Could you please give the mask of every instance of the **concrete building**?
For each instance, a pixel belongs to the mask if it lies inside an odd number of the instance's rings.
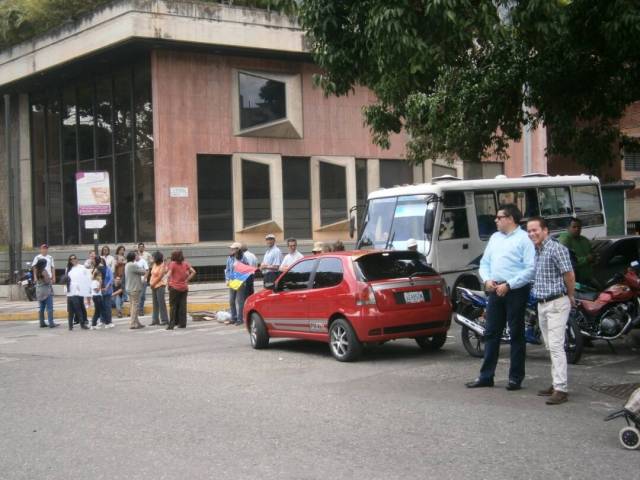
[[[0,245],[9,243],[9,209],[15,211],[13,236],[30,261],[30,249],[46,241],[60,261],[70,253],[88,250],[93,238],[76,213],[75,172],[80,171],[109,171],[113,211],[100,235],[100,244],[117,245],[145,241],[150,249],[183,246],[195,265],[222,266],[231,239],[261,246],[266,232],[275,233],[279,242],[292,235],[302,240],[303,250],[315,240],[348,240],[348,211],[353,205],[363,206],[367,193],[381,187],[426,181],[443,174],[476,178],[546,171],[544,130],[525,135],[524,141],[511,147],[511,161],[505,166],[500,162],[475,163],[429,161],[417,167],[404,162],[404,136],[395,136],[388,151],[374,146],[361,114],[362,106],[376,101],[372,93],[361,87],[346,98],[325,97],[313,84],[313,75],[319,72],[308,51],[303,33],[293,19],[266,11],[226,5],[150,0],[115,1],[74,22],[0,52],[0,88],[10,119],[0,119],[2,139],[7,132],[10,140],[0,142],[0,169],[20,177],[19,188],[11,202],[0,202]],[[6,252],[0,252],[0,271],[6,271]],[[0,175],[0,189],[8,192],[7,177]]]

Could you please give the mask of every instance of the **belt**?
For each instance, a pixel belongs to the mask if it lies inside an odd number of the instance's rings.
[[[547,303],[560,298],[564,297],[567,294],[561,293],[563,294],[558,294],[547,297],[542,299],[538,299],[536,300],[538,304],[543,303]]]

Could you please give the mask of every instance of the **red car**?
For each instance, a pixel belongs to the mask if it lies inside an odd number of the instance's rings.
[[[243,313],[253,348],[265,348],[272,337],[286,337],[320,341],[329,343],[331,353],[338,361],[351,361],[359,357],[365,343],[379,343],[398,338],[414,338],[420,347],[426,350],[436,350],[443,346],[451,321],[451,303],[445,282],[438,273],[429,267],[421,253],[406,251],[354,251],[329,253],[301,259],[293,265],[270,286],[246,299]]]

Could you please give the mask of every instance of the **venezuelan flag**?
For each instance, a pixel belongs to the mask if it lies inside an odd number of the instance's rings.
[[[229,287],[237,291],[250,276],[255,273],[255,267],[250,266],[236,260],[233,267],[233,271],[231,273],[228,284]]]

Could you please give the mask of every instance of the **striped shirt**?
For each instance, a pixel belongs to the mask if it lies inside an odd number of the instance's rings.
[[[532,293],[536,299],[545,299],[553,296],[566,294],[567,293],[563,275],[573,270],[568,249],[555,240],[548,237],[536,251],[535,273]]]

